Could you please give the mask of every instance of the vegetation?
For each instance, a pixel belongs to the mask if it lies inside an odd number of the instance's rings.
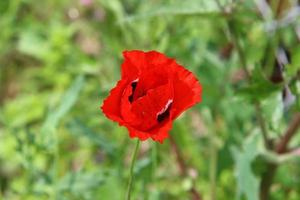
[[[171,133],[172,137],[161,144],[149,140],[141,143],[133,172],[132,199],[179,199],[230,200],[234,199],[257,200],[300,200],[300,135],[298,129],[300,122],[300,84],[299,80],[300,58],[300,34],[298,1],[294,0],[104,0],[45,0],[41,1],[27,0],[0,0],[0,199],[17,200],[69,199],[73,200],[96,199],[113,200],[124,199],[130,170],[130,164],[136,141],[129,138],[127,130],[108,120],[100,110],[100,105],[120,76],[120,65],[122,61],[122,51],[129,49],[158,50],[173,58],[197,75],[203,87],[203,101],[175,121]]]

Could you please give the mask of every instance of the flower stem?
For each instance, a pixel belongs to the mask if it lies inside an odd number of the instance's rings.
[[[130,171],[128,185],[127,189],[126,200],[130,200],[131,196],[131,192],[133,180],[134,170],[135,161],[137,156],[138,148],[139,150],[140,141],[138,138],[137,140],[134,152],[133,152],[131,164],[130,169]]]
[[[152,159],[152,181],[156,180],[155,179],[155,174],[157,166],[157,144],[155,141],[152,145],[151,153]]]
[[[210,147],[210,171],[209,175],[210,181],[210,188],[211,200],[216,200],[216,180],[217,170],[218,154],[218,150],[215,141],[214,135],[212,133],[210,137],[211,142]]]

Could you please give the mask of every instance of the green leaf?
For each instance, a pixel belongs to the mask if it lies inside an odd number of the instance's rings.
[[[42,127],[42,133],[43,141],[46,142],[46,146],[51,147],[49,148],[53,147],[55,140],[56,142],[55,132],[58,125],[61,119],[69,112],[76,102],[78,98],[80,90],[81,90],[84,84],[84,77],[82,76],[78,76],[80,77],[77,77],[73,84],[66,92],[62,98],[60,104],[57,108],[52,111],[50,111]]]
[[[143,10],[139,13],[130,16],[125,18],[120,22],[128,22],[136,20],[161,16],[169,16],[176,15],[191,16],[189,15],[195,16],[210,17],[219,15],[219,9],[216,3],[213,1],[199,0],[201,1],[187,0],[183,1],[179,0],[175,0],[167,3],[160,3],[149,6],[144,10]]]
[[[300,68],[300,47],[297,46],[297,47],[292,50],[291,55],[291,64],[285,69],[287,69],[287,73],[289,76],[293,76],[297,74],[297,73]]]
[[[103,0],[105,1],[101,1],[102,6],[113,12],[118,21],[122,19],[124,16],[124,12],[123,7],[121,1],[115,0]]]
[[[58,187],[61,192],[67,192],[72,194],[72,196],[81,197],[88,192],[92,192],[92,190],[96,190],[104,181],[105,180],[104,175],[100,171],[84,172],[78,171],[80,172],[72,172],[67,174],[63,177],[61,179],[58,184]]]
[[[283,117],[283,115],[284,107],[282,99],[282,94],[278,92],[273,94],[261,101],[262,111],[263,109],[263,114],[264,118],[271,128],[276,131],[280,132],[280,127]]]
[[[237,94],[243,97],[248,100],[259,100],[259,101],[264,99],[272,95],[277,92],[281,91],[281,90],[283,86],[280,84],[274,84],[266,78],[262,71],[259,67],[257,67],[253,70],[252,75],[252,79],[250,84],[249,85],[238,90]]]
[[[7,127],[21,127],[31,123],[42,118],[44,110],[44,103],[45,97],[42,93],[37,95],[23,95],[18,98],[15,99],[7,102],[4,107],[3,110],[3,120]]]
[[[23,53],[34,57],[39,59],[43,59],[50,51],[50,47],[45,38],[42,38],[37,32],[33,31],[25,31],[27,32],[23,32],[20,36],[20,39],[18,45],[18,50]]]
[[[98,133],[96,133],[82,123],[78,120],[73,120],[67,124],[67,126],[70,130],[70,133],[74,135],[75,136],[80,136],[85,137],[91,141],[93,143],[98,145],[103,148],[106,152],[112,155],[116,154],[116,150],[112,143],[107,140],[104,136]]]
[[[260,139],[260,135],[256,133],[251,135],[243,142],[242,149],[238,149],[237,147],[232,147],[231,149],[232,153],[235,163],[235,170],[237,182],[237,195],[238,199],[241,199],[242,195],[246,195],[244,196],[249,200],[258,200],[259,183],[259,179],[256,177],[254,175],[251,168],[251,164],[259,153],[260,149],[261,149],[259,143]]]

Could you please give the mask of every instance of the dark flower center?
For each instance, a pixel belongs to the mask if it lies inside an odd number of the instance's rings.
[[[132,93],[128,98],[129,102],[132,103],[133,102],[133,98],[135,90],[137,86],[138,81],[133,81],[131,84],[132,89]]]
[[[157,120],[160,124],[163,120],[164,122],[164,119],[168,118],[170,114],[170,110],[172,105],[172,100],[169,100],[166,105],[166,108],[162,111],[164,112],[158,113],[157,118]]]

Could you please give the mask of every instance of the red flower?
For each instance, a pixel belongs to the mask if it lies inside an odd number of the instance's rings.
[[[122,65],[121,80],[117,83],[116,87],[111,90],[110,94],[104,102],[102,108],[104,114],[110,119],[117,122],[121,125],[127,127],[130,137],[137,137],[141,140],[145,140],[150,137],[154,140],[162,143],[164,139],[168,137],[168,133],[172,126],[172,121],[178,117],[181,113],[195,104],[201,101],[201,86],[193,74],[182,66],[177,64],[175,60],[167,57],[163,54],[155,51],[144,52],[139,50],[123,51],[124,61]]]

